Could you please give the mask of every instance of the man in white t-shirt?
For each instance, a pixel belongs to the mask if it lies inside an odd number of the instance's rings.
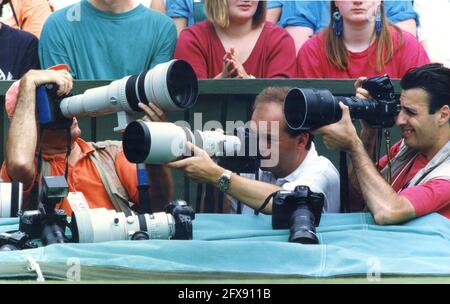
[[[170,163],[169,166],[183,171],[187,177],[197,182],[213,185],[246,205],[241,209],[243,213],[253,212],[253,209],[258,209],[269,195],[282,189],[293,190],[298,185],[305,185],[310,187],[311,191],[323,193],[325,197],[324,212],[339,212],[340,207],[339,176],[338,172],[331,162],[324,157],[318,155],[312,142],[312,136],[309,132],[301,133],[296,133],[285,125],[283,110],[284,100],[289,90],[287,87],[269,87],[264,90],[256,97],[252,117],[252,121],[257,128],[258,136],[263,140],[267,139],[267,143],[259,146],[262,156],[268,156],[261,161],[260,180],[256,181],[250,176],[240,176],[221,167],[212,161],[206,152],[188,143],[189,148],[194,151],[194,156],[189,158]],[[271,213],[273,204],[269,203],[261,212]],[[235,200],[231,205],[231,210],[237,211],[237,204]]]

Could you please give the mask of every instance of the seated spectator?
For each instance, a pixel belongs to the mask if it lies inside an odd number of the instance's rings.
[[[38,39],[30,33],[14,29],[0,22],[0,80],[9,80],[18,79],[24,75],[29,70],[39,68],[38,53]]]
[[[338,0],[331,3],[331,13],[333,17],[328,28],[307,41],[299,51],[297,60],[300,78],[356,78],[360,76],[370,77],[382,74],[387,74],[393,78],[401,78],[410,68],[422,65],[429,62],[427,54],[416,38],[409,33],[401,30],[386,19],[384,15],[384,3],[379,1],[350,1]]]
[[[11,27],[29,32],[39,38],[40,36],[43,25],[47,18],[52,12],[49,4],[47,0],[0,0],[1,4],[3,6],[3,14],[0,14],[0,20]]]
[[[194,24],[202,21],[206,19],[206,16],[204,10],[204,0],[171,0],[171,4],[167,11],[167,15],[173,19],[176,25],[178,33],[179,33],[185,28]]]
[[[378,168],[372,161],[376,148],[375,143],[379,130],[370,128],[363,122],[359,138],[350,118],[348,107],[340,103],[343,114],[339,122],[315,130],[314,133],[322,134],[325,145],[329,148],[346,151],[350,154],[351,164],[349,175],[353,206],[367,206],[373,215],[376,222],[383,225],[398,224],[436,211],[450,220],[450,69],[436,63],[413,68],[406,73],[401,81],[402,90],[400,100],[401,110],[396,119],[396,125],[401,129],[402,139],[389,150],[389,158],[383,157],[379,162]],[[359,78],[355,84],[357,98],[371,98],[368,92],[360,86],[364,78]],[[392,169],[392,180],[387,177]]]
[[[269,22],[265,22],[265,1],[223,0],[205,0],[205,10],[209,19],[187,28],[181,32],[176,48],[174,58],[185,60],[191,64],[199,78],[276,78],[287,78],[295,76],[295,60],[291,60],[295,55],[295,49],[293,40],[285,30]]]
[[[432,62],[439,62],[450,68],[450,39],[446,38],[448,35],[448,31],[450,28],[450,0],[434,0],[431,6],[429,1],[419,0],[414,0],[414,8],[420,16],[420,25],[418,29],[418,38],[422,45],[426,50]]]
[[[6,147],[6,156],[0,174],[1,179],[5,181],[18,181],[23,183],[24,190],[23,205],[24,209],[36,207],[37,200],[32,191],[34,187],[39,185],[41,174],[46,174],[62,176],[67,172],[67,180],[70,191],[82,192],[91,208],[105,208],[110,210],[123,211],[128,210],[140,202],[137,179],[136,165],[127,161],[122,150],[121,142],[113,141],[108,141],[97,143],[88,143],[81,139],[81,132],[75,117],[69,129],[42,128],[37,121],[36,108],[36,89],[41,85],[55,82],[58,86],[58,92],[59,96],[68,94],[72,88],[72,77],[67,71],[39,70],[31,70],[24,75],[21,80],[12,86],[6,95],[5,106],[8,116],[11,120]],[[170,171],[166,166],[148,165],[147,169],[150,183],[149,194],[152,210],[157,211],[162,211],[172,195],[172,181]],[[153,104],[147,106],[140,104],[148,119],[158,121],[165,120],[164,113]],[[63,202],[56,207],[63,209],[70,215],[72,211],[66,197]],[[42,153],[42,166],[38,165],[38,148]],[[68,151],[68,140],[70,140],[70,151]],[[40,166],[41,172],[37,171]]]
[[[270,155],[270,161],[266,158],[261,161],[261,167],[258,174],[259,180],[255,180],[254,174],[248,174],[238,175],[221,167],[211,160],[206,152],[192,145],[195,156],[169,163],[169,166],[183,171],[193,181],[212,185],[233,197],[229,207],[223,208],[228,212],[237,214],[239,209],[237,199],[245,204],[242,208],[242,214],[252,214],[254,209],[258,209],[270,194],[281,189],[288,190],[294,190],[296,186],[301,185],[309,186],[311,191],[323,193],[325,198],[324,211],[337,213],[340,209],[340,187],[338,171],[328,159],[318,155],[310,133],[293,131],[286,126],[283,113],[284,101],[289,91],[288,87],[270,87],[265,89],[256,97],[253,110],[251,127],[263,143],[259,145],[261,154],[265,156]],[[271,202],[262,212],[270,213],[272,209]]]
[[[297,52],[306,40],[323,29],[328,27],[330,22],[330,1],[268,1],[268,16],[271,16],[268,20],[286,28],[286,29],[295,40]],[[385,10],[388,20],[400,27],[402,29],[409,32],[416,37],[416,26],[419,22],[419,16],[414,10],[410,1],[384,1]]]
[[[67,7],[56,12],[50,16],[44,26],[39,46],[39,55],[41,66],[45,68],[62,63],[68,64],[73,77],[77,79],[117,79],[130,74],[137,74],[152,67],[156,64],[169,61],[172,57],[176,41],[176,29],[169,17],[143,6],[132,0],[113,0],[109,1],[97,0],[88,0],[75,4],[79,12],[72,16],[70,12],[73,6]]]

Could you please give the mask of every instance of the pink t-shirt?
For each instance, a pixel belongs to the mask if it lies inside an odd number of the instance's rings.
[[[297,59],[298,75],[299,78],[323,78],[352,79],[363,76],[370,77],[387,74],[392,78],[401,78],[410,68],[420,66],[429,63],[429,59],[427,53],[414,36],[407,32],[402,31],[403,42],[400,47],[400,35],[398,31],[391,27],[394,49],[394,54],[391,60],[383,67],[381,72],[376,72],[376,44],[374,43],[367,49],[361,52],[348,52],[348,67],[344,70],[340,70],[327,59],[324,37],[324,31],[321,32],[305,42],[305,43],[299,51]]]
[[[405,166],[397,175],[392,178],[392,188],[410,201],[414,208],[416,213],[416,216],[419,217],[432,212],[437,212],[450,219],[450,180],[446,179],[433,179],[421,185],[410,187],[403,189],[408,182],[413,178],[416,173],[427,165],[428,161],[423,154],[418,154],[416,158],[410,163]],[[398,153],[401,141],[399,141],[391,148],[389,154],[391,159]],[[379,168],[382,169],[387,165],[387,156],[385,156],[379,160]]]
[[[296,74],[295,45],[293,39],[284,29],[267,21],[249,57],[243,64],[247,73],[259,78],[294,78]],[[174,58],[184,60],[191,64],[198,78],[213,78],[223,71],[223,58],[225,54],[225,50],[220,40],[215,31],[213,24],[210,21],[206,20],[186,28],[181,32],[175,49]]]

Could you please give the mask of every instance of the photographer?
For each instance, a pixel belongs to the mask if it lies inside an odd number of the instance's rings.
[[[67,71],[41,70],[31,70],[22,77],[19,87],[13,85],[6,95],[5,106],[11,121],[6,148],[6,159],[1,170],[1,178],[6,181],[14,180],[22,182],[24,186],[24,202],[23,209],[34,207],[35,201],[30,201],[30,195],[38,178],[39,174],[48,175],[64,175],[67,165],[68,169],[67,181],[70,191],[83,192],[91,208],[101,208],[121,210],[132,207],[139,199],[137,184],[136,165],[128,162],[122,152],[121,142],[109,141],[94,143],[87,143],[80,138],[81,131],[75,118],[69,130],[63,129],[41,129],[36,118],[36,88],[44,84],[55,83],[59,88],[57,94],[61,96],[70,93],[72,89],[72,78]],[[170,200],[173,186],[169,169],[163,166],[147,166],[150,184],[150,200],[154,211],[163,210],[163,206]],[[139,104],[147,115],[145,119],[158,121],[165,120],[165,114],[152,103],[149,107]],[[70,215],[71,210],[66,198],[58,208],[63,209]],[[39,149],[42,153],[42,170],[38,171],[38,161],[36,155]],[[68,146],[67,132],[70,132],[70,154],[66,157]]]
[[[361,138],[359,138],[351,121],[348,107],[340,103],[343,114],[339,122],[318,129],[313,132],[322,135],[327,148],[350,152],[352,166],[349,173],[350,177],[352,201],[353,206],[357,206],[359,199],[363,199],[377,223],[383,225],[400,223],[433,212],[437,212],[450,219],[450,69],[444,67],[440,64],[429,64],[421,67],[410,69],[401,80],[402,91],[400,98],[401,109],[395,123],[401,130],[403,139],[394,145],[387,156],[378,161],[378,168],[371,160],[371,154],[375,153],[375,140],[377,134],[375,129],[370,129],[362,122]],[[359,78],[355,84],[357,98],[370,98],[369,93],[360,86],[364,78]],[[389,158],[392,171],[392,183],[386,182],[382,175],[387,176],[387,164]]]
[[[270,152],[270,158],[278,160],[274,166],[259,168],[259,182],[251,176],[244,177],[228,171],[213,162],[207,153],[194,145],[188,144],[190,149],[194,152],[195,156],[170,163],[169,166],[183,171],[191,179],[200,183],[211,184],[247,205],[242,207],[242,213],[251,213],[261,205],[269,195],[281,189],[292,190],[298,185],[308,185],[312,191],[324,193],[325,197],[325,203],[324,210],[328,212],[339,212],[339,176],[336,169],[329,160],[317,154],[311,134],[307,133],[293,133],[286,128],[283,116],[283,102],[290,88],[269,87],[265,89],[256,97],[252,117],[252,121],[256,127],[260,140],[268,139],[267,145],[259,145],[261,154],[267,156]],[[268,204],[262,212],[271,213],[272,205]],[[232,202],[231,209],[236,213],[237,206],[236,202]],[[269,127],[266,131],[260,127],[269,123]],[[277,129],[269,129],[275,125]]]

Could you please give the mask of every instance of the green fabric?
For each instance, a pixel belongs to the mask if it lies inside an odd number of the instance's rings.
[[[69,65],[72,75],[76,79],[116,79],[129,75],[133,75],[149,69],[159,63],[167,62],[172,59],[177,37],[175,25],[169,17],[140,5],[129,12],[116,14],[107,13],[99,10],[87,1],[83,1],[58,11],[49,16],[42,30],[39,47],[39,56],[42,69],[55,65],[65,63]]]
[[[188,241],[160,240],[138,241],[120,241],[92,244],[72,244],[52,245],[35,249],[13,252],[0,252],[0,277],[11,275],[2,271],[8,265],[25,264],[26,256],[32,256],[39,263],[45,265],[67,265],[68,259],[77,258],[81,265],[81,269],[91,267],[125,269],[135,271],[188,274],[221,274],[293,277],[316,277],[393,275],[410,276],[450,276],[450,221],[441,215],[434,213],[398,226],[375,226],[372,216],[364,213],[354,214],[323,214],[318,233],[321,245],[304,245],[287,242],[288,230],[271,230],[271,216],[208,214],[197,214],[194,223],[194,240]],[[0,219],[0,232],[17,228],[17,219]]]

